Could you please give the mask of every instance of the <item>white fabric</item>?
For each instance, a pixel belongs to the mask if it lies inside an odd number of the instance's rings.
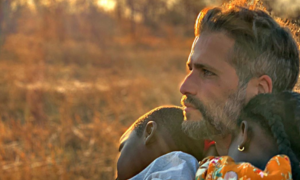
[[[191,155],[184,153],[180,151],[174,151],[157,158],[148,166],[141,172],[135,176],[130,179],[131,180],[194,180],[196,172],[199,166],[197,159]]]

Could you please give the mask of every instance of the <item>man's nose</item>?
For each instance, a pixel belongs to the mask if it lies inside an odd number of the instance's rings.
[[[195,85],[192,80],[193,76],[192,78],[192,72],[190,72],[185,78],[182,83],[180,87],[180,92],[184,95],[189,95],[187,94],[196,95],[196,89]]]

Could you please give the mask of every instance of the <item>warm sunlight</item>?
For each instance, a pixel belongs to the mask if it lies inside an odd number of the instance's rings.
[[[293,172],[300,174],[298,167],[300,147],[300,79],[295,76],[299,75],[300,23],[300,0],[0,0],[0,180],[128,180],[148,179],[155,176],[161,179],[204,179],[217,175],[216,179],[259,179],[263,176],[270,179],[300,179],[293,176]],[[196,56],[192,63],[202,63],[187,74],[186,62],[191,54],[191,48]],[[259,92],[271,92],[271,86],[276,93],[262,94],[250,100],[253,95]],[[236,157],[213,157],[218,152]],[[234,159],[241,160],[240,156],[247,155],[244,162],[236,164]],[[279,149],[289,150],[280,155],[273,157]],[[228,47],[238,40],[238,49]],[[276,135],[283,136],[278,140],[283,141],[278,148]],[[213,139],[217,141],[201,141],[207,138]],[[203,117],[211,121],[208,125]],[[202,160],[208,154],[212,156]],[[231,131],[237,136],[230,136]],[[219,163],[223,167],[215,167]],[[231,86],[241,84],[245,86]],[[208,172],[206,167],[211,167]]]
[[[106,10],[112,10],[114,8],[115,4],[116,3],[112,0],[98,0],[97,3],[98,5],[102,7]]]

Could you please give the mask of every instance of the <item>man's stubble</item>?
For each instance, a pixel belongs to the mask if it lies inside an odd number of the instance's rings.
[[[226,103],[216,102],[211,102],[207,105],[204,105],[199,99],[194,96],[190,95],[183,96],[182,101],[191,104],[195,106],[195,108],[203,115],[199,119],[187,120],[186,119],[189,119],[189,113],[185,114],[185,121],[182,124],[183,131],[187,134],[194,139],[208,139],[213,140],[217,137],[224,137],[230,133],[235,129],[236,125],[236,121],[239,115],[241,110],[245,104],[246,94],[246,89],[247,85],[242,85],[237,91],[230,94],[227,99]]]

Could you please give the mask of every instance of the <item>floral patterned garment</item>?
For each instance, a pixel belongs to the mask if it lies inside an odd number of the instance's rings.
[[[270,160],[267,164],[264,171],[260,170],[249,163],[235,163],[233,159],[228,156],[214,157],[210,156],[206,158],[200,162],[200,166],[197,171],[196,176],[196,180],[251,180],[255,179],[255,180],[259,179],[268,180],[292,180],[291,168],[289,158],[284,155],[277,155],[270,159]]]

